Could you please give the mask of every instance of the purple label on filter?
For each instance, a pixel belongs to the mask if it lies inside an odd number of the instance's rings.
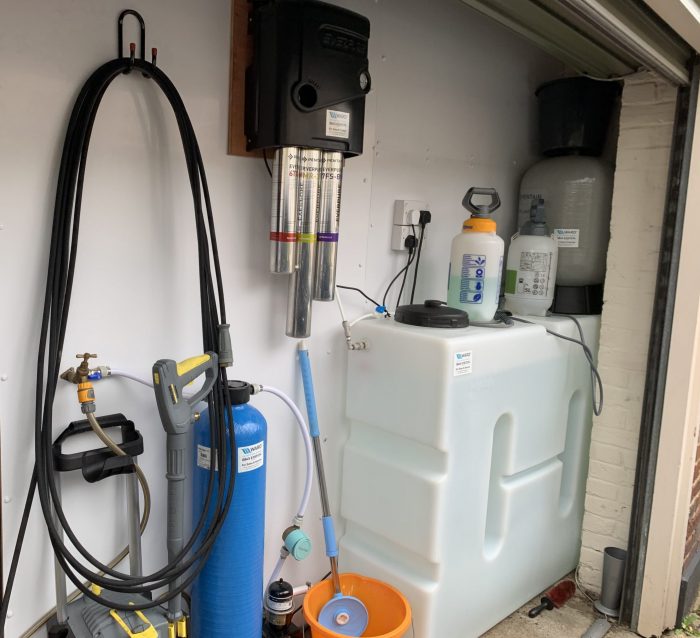
[[[317,233],[317,240],[320,242],[338,242],[339,233]]]

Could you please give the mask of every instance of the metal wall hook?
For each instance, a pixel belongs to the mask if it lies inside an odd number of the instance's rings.
[[[118,53],[117,58],[125,58],[123,48],[123,26],[124,18],[128,15],[133,15],[138,20],[140,27],[140,56],[141,60],[145,61],[145,23],[143,18],[137,11],[130,9],[126,9],[120,13],[118,20]],[[135,49],[132,49],[130,57],[133,63],[135,55]]]

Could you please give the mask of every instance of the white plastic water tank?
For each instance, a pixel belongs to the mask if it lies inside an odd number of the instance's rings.
[[[613,179],[613,167],[609,162],[593,157],[571,155],[545,159],[532,166],[522,178],[518,214],[518,228],[528,221],[532,199],[544,199],[548,226],[558,239],[559,251],[556,284],[574,286],[602,284],[604,280],[609,235]]]
[[[452,330],[413,327],[383,320],[361,322],[353,330],[353,337],[368,341],[369,350],[349,352],[347,410],[352,430],[344,452],[341,513],[347,524],[340,551],[341,569],[380,578],[401,589],[413,607],[416,638],[476,638],[575,567],[578,561],[592,412],[590,372],[580,347],[547,334],[543,325],[570,337],[578,334],[569,318],[535,318],[539,325],[518,325],[505,329],[471,328]],[[595,353],[598,344],[599,316],[581,317],[587,341]]]

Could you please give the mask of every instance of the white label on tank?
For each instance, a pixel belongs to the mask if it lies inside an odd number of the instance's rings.
[[[292,611],[293,607],[293,601],[278,602],[268,599],[266,603],[267,608],[273,611],[280,611],[284,612],[288,611]]]
[[[329,109],[326,112],[326,135],[329,136],[349,139],[350,114],[351,113]]]
[[[569,247],[578,248],[579,246],[579,229],[558,229],[554,229],[554,236],[557,241],[559,248],[571,248]]]
[[[264,462],[264,441],[259,441],[261,442],[248,446],[238,447],[238,473],[246,472],[254,470],[263,466]]]
[[[549,286],[550,264],[552,256],[550,252],[523,251],[521,254],[519,268],[517,273],[516,290],[516,294],[534,296],[532,297],[546,296],[548,291]]]
[[[211,466],[211,448],[201,445],[197,445],[197,466],[207,470],[209,470]],[[218,470],[218,459],[216,459],[217,463],[216,464],[216,470]]]
[[[472,351],[462,351],[454,354],[453,367],[453,376],[459,376],[472,373]]]

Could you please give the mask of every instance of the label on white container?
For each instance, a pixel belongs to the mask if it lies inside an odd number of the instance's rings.
[[[326,135],[329,136],[349,139],[350,113],[336,110],[328,109],[326,112]]]
[[[211,450],[209,447],[201,445],[197,445],[197,466],[207,470],[209,470],[211,466]],[[215,459],[216,463],[215,471],[218,471],[218,459]]]
[[[579,246],[579,239],[580,229],[564,229],[556,228],[553,233],[559,248],[571,248],[569,247],[578,248]]]
[[[261,442],[248,446],[238,447],[238,473],[248,472],[262,467],[264,463],[264,441],[259,441]]]
[[[454,354],[453,363],[453,376],[459,376],[473,373],[472,372],[472,351],[461,351]]]
[[[516,288],[515,293],[522,295],[527,295],[535,297],[542,296],[547,296],[549,285],[550,265],[552,256],[550,252],[522,251],[520,257],[520,262],[517,274]]]
[[[486,273],[486,256],[478,254],[464,254],[462,258],[462,262],[459,299],[461,303],[482,304],[483,302],[485,277]]]

